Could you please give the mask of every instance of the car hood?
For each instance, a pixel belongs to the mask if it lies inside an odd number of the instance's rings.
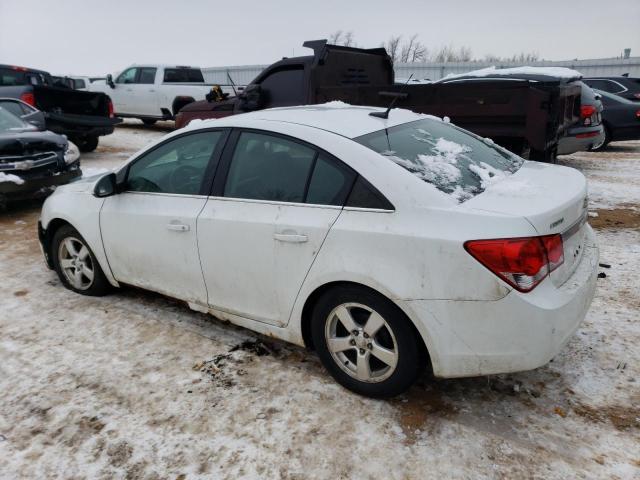
[[[31,154],[46,152],[51,151],[57,152],[64,151],[67,145],[67,140],[63,136],[47,131],[43,132],[35,131],[13,131],[0,133],[0,162],[5,157],[25,156]]]

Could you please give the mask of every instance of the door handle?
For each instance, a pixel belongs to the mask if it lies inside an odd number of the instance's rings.
[[[293,243],[303,243],[308,241],[307,235],[295,234],[278,234],[274,234],[274,239],[277,241]]]
[[[190,229],[189,225],[174,223],[170,223],[166,226],[168,230],[180,232],[186,232],[190,230]]]

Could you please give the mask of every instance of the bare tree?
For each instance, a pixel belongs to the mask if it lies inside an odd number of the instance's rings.
[[[428,51],[426,47],[422,43],[418,41],[414,46],[413,53],[412,51],[410,62],[419,62],[427,60]]]
[[[344,38],[342,42],[342,45],[348,47],[353,47],[357,46],[355,44],[354,35],[352,31],[349,31],[344,34]]]
[[[338,30],[334,32],[329,36],[329,38],[328,43],[334,45],[339,45],[341,40],[342,40],[343,35],[343,31],[342,30]]]
[[[391,58],[392,63],[399,61],[401,36],[391,36],[390,38],[383,46],[386,50],[388,54]]]

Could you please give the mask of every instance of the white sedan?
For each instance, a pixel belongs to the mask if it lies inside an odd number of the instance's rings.
[[[587,192],[585,176],[571,168],[526,161],[478,137],[437,118],[394,108],[386,117],[382,109],[331,104],[275,109],[196,123],[172,133],[135,155],[119,171],[63,186],[45,201],[38,229],[46,259],[68,289],[87,295],[102,295],[123,284],[135,285],[186,301],[190,307],[256,331],[316,350],[327,370],[344,386],[361,394],[376,397],[394,396],[408,388],[426,366],[438,377],[462,377],[532,369],[547,363],[562,347],[582,322],[594,294],[598,256],[593,231],[587,223]]]

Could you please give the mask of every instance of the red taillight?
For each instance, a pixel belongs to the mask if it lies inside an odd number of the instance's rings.
[[[548,235],[550,236],[501,239],[479,240],[467,241],[464,245],[465,249],[477,260],[492,272],[519,291],[528,292],[532,290],[552,271],[563,263],[563,245],[561,235]]]
[[[636,111],[636,117],[639,118],[640,118],[640,110]]]
[[[597,136],[601,133],[599,132],[590,132],[588,133],[578,134],[577,133],[576,138],[588,138]]]
[[[114,116],[114,109],[113,104],[110,98],[107,99],[108,107],[108,113],[110,118],[113,118]]]
[[[24,102],[34,107],[35,107],[35,98],[33,93],[31,92],[26,92],[21,94],[20,99]]]
[[[582,105],[581,107],[580,114],[581,118],[585,119],[590,117],[596,112],[596,108],[594,106],[590,105]]]
[[[562,237],[559,233],[555,235],[551,235],[540,237],[545,248],[549,266],[549,271],[552,272],[564,262],[564,254]]]

